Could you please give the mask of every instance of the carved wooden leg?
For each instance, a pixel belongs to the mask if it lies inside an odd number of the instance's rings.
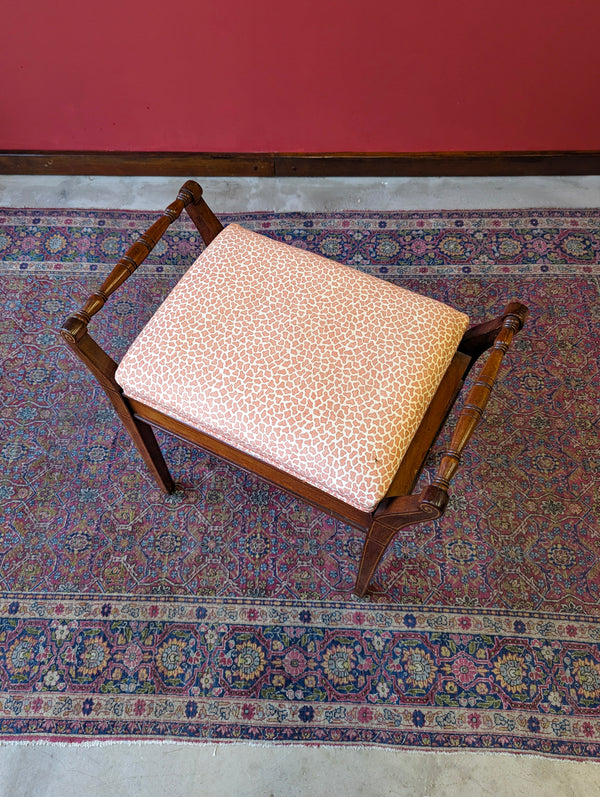
[[[133,416],[121,393],[104,389],[142,458],[161,489],[168,494],[174,492],[175,486],[157,441],[152,427],[145,422]]]
[[[151,426],[134,417],[128,404],[114,378],[116,364],[83,329],[68,319],[61,331],[61,335],[69,347],[78,358],[83,361],[101,385],[112,404],[147,466],[161,488],[166,493],[174,492],[175,486]]]
[[[429,485],[419,494],[394,498],[381,509],[377,511],[367,535],[364,546],[354,591],[360,597],[364,596],[375,571],[383,555],[396,533],[401,529],[414,524],[438,518],[442,515],[446,507],[448,497],[446,491]]]
[[[397,531],[397,529],[387,526],[374,519],[367,533],[367,537],[364,543],[359,569],[354,589],[354,593],[358,596],[364,596],[377,567],[382,557]]]

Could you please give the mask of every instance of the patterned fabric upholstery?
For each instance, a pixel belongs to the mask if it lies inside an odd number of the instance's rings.
[[[193,264],[142,331],[121,362],[115,375],[125,394],[282,469],[366,512],[374,508],[386,491],[467,326],[469,318],[449,307],[332,261],[233,225],[226,227]]]

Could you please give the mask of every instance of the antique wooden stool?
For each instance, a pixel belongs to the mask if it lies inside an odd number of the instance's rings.
[[[99,289],[65,323],[60,333],[69,346],[94,374],[106,392],[152,474],[166,493],[175,488],[151,427],[157,427],[213,453],[366,532],[355,593],[363,596],[386,548],[400,528],[442,516],[447,504],[449,487],[464,448],[485,407],[505,352],[525,321],[528,309],[511,301],[500,318],[468,329],[468,317],[452,308],[346,266],[231,224],[224,228],[205,203],[200,186],[188,180],[159,220],[131,247]],[[110,296],[137,268],[185,207],[207,246],[155,313],[117,365],[88,334],[88,324]],[[475,360],[490,347],[490,354],[464,405],[447,451],[431,484],[417,494],[412,493],[429,452]]]

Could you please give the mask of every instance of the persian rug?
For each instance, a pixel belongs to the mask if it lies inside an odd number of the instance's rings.
[[[216,459],[165,435],[160,438],[179,490],[166,499],[155,486],[100,389],[56,335],[66,315],[83,302],[130,243],[157,215],[143,212],[6,210],[1,214],[0,435],[0,740],[158,739],[376,745],[406,748],[503,750],[580,758],[600,755],[600,434],[599,297],[600,211],[427,212],[312,214],[240,214],[226,218],[440,299],[468,312],[474,322],[497,315],[513,297],[530,305],[531,318],[503,366],[502,378],[455,480],[449,510],[442,520],[399,534],[378,571],[373,591],[363,600],[351,595],[362,534]],[[189,263],[199,244],[190,223],[180,221],[93,323],[95,336],[117,359]],[[423,479],[427,481],[445,443],[439,441]]]

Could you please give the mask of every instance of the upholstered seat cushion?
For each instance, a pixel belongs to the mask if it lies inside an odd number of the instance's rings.
[[[276,466],[362,510],[370,511],[383,497],[468,324],[468,317],[445,305],[337,263],[231,224],[205,249],[144,328],[121,362],[115,376],[125,394]]]

